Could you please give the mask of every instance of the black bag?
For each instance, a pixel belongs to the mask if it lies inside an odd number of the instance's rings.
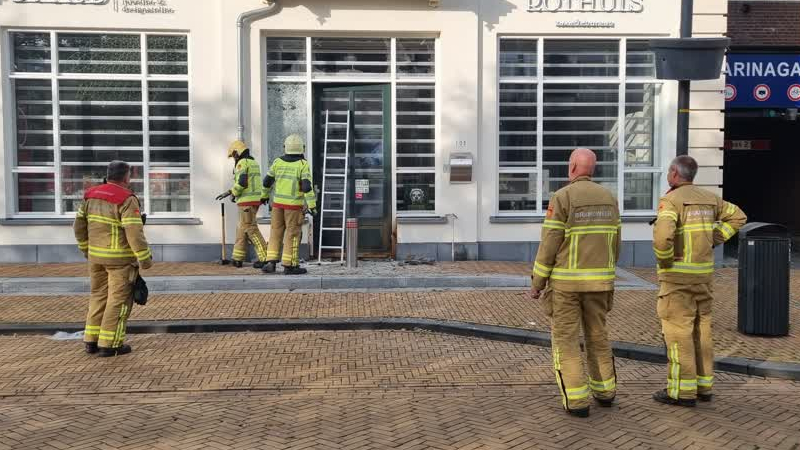
[[[139,305],[146,305],[148,299],[149,291],[147,285],[145,281],[138,273],[133,285],[133,289],[132,293],[134,302]]]

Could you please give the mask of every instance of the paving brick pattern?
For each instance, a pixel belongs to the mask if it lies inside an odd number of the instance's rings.
[[[594,408],[590,420],[573,419],[563,413],[551,372],[549,350],[537,347],[428,333],[363,331],[246,334],[160,335],[135,336],[133,355],[106,360],[82,354],[77,342],[54,342],[41,337],[0,339],[0,449],[350,449],[780,449],[800,449],[800,425],[795,418],[800,402],[797,382],[758,379],[723,373],[717,374],[716,401],[689,410],[657,404],[648,397],[664,383],[664,366],[617,360],[620,389],[617,406],[609,409]]]
[[[181,295],[154,295],[145,307],[134,306],[132,320],[279,318],[409,317],[456,320],[475,323],[510,326],[542,331],[549,331],[549,321],[538,302],[529,299],[525,291],[498,291],[385,292],[341,293],[228,293]],[[731,287],[718,282],[715,310],[715,344],[717,356],[736,356],[783,361],[800,362],[800,305],[796,298],[792,304],[792,328],[790,337],[766,338],[741,335],[736,329],[736,300],[730,291]],[[609,317],[610,337],[614,340],[661,346],[660,323],[656,316],[656,293],[652,291],[617,291],[614,308]],[[7,322],[83,322],[88,305],[86,296],[47,296],[43,297],[13,296],[0,296],[0,320]]]

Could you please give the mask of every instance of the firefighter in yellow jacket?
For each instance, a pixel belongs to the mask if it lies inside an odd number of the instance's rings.
[[[261,171],[260,166],[250,154],[250,150],[243,141],[237,140],[232,143],[228,151],[228,158],[234,158],[235,164],[234,184],[231,189],[219,195],[216,199],[221,200],[233,196],[239,208],[239,214],[236,239],[233,252],[233,265],[239,268],[243,267],[243,262],[247,255],[247,246],[248,240],[252,243],[255,249],[258,260],[252,265],[256,268],[261,268],[267,259],[267,245],[258,227],[257,220],[258,208],[267,201],[267,196],[261,185]]]
[[[536,299],[542,297],[543,306],[552,323],[552,354],[556,379],[560,392],[564,409],[573,416],[589,417],[590,395],[602,406],[608,407],[613,404],[616,394],[616,375],[613,356],[606,329],[606,315],[612,308],[615,277],[615,266],[619,255],[621,228],[617,202],[609,191],[591,180],[596,164],[596,156],[590,149],[577,149],[571,155],[569,165],[570,184],[551,196],[546,218],[543,224],[541,243],[533,267],[531,295]],[[584,374],[579,338],[581,327],[583,327],[589,378]]]
[[[274,161],[264,180],[264,189],[272,197],[271,230],[267,255],[267,261],[262,270],[266,273],[275,273],[277,262],[281,260],[285,275],[299,275],[307,273],[306,269],[300,267],[299,248],[305,209],[316,215],[316,200],[310,167],[304,156],[305,146],[302,138],[295,134],[287,137],[284,144],[284,155]]]
[[[746,222],[746,216],[737,206],[692,184],[698,170],[697,162],[689,156],[679,156],[672,161],[667,177],[671,189],[660,201],[654,232],[654,250],[658,264],[658,276],[660,284],[657,312],[661,320],[668,359],[667,389],[656,392],[653,397],[658,402],[691,407],[696,405],[696,400],[710,401],[712,396],[713,378],[713,350],[711,316],[713,296],[712,281],[714,270],[714,247],[732,238]]]
[[[121,161],[112,161],[107,168],[107,183],[86,190],[84,202],[77,211],[74,226],[74,232],[80,251],[89,259],[91,294],[84,338],[86,352],[91,354],[98,353],[102,358],[131,353],[131,347],[124,344],[127,320],[131,313],[133,284],[139,268],[146,269],[152,266],[152,254],[143,231],[143,221],[138,198],[129,190],[130,178],[130,165]]]

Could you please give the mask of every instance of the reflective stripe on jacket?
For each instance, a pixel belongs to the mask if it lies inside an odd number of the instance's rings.
[[[139,202],[137,197],[130,191],[114,184],[105,184],[91,189],[86,192],[84,203],[78,209],[73,227],[79,249],[88,256],[90,262],[105,265],[124,265],[151,259],[152,254],[144,234]]]
[[[261,184],[261,172],[259,164],[253,159],[247,158],[243,158],[237,162],[234,178],[234,184],[231,191],[236,200],[237,204],[241,206],[253,206],[260,205],[262,199],[266,199],[267,196]]]
[[[308,162],[304,159],[300,159],[287,161],[282,158],[277,158],[268,171],[265,183],[267,194],[272,193],[273,206],[278,207],[284,206],[295,207],[301,207],[306,203],[310,209],[316,208],[316,196],[313,187],[312,175]]]
[[[654,229],[654,251],[658,264],[658,273],[659,281],[680,284],[703,284],[712,282],[714,269],[714,247],[731,239],[746,222],[747,218],[743,211],[733,204],[725,201],[717,195],[691,184],[685,184],[672,190],[660,200],[657,219]]]
[[[617,202],[608,190],[586,177],[580,177],[552,195],[545,220],[542,227],[542,238],[534,264],[532,278],[532,287],[542,290],[548,282],[553,289],[569,292],[600,292],[613,290],[616,276],[615,268],[619,253],[621,238],[621,225]]]

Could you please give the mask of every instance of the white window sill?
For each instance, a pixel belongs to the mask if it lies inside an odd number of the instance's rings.
[[[0,219],[0,226],[72,226],[75,218],[69,217],[63,218],[22,218]],[[202,219],[197,218],[166,218],[148,217],[147,219],[146,226],[157,225],[203,225]]]

